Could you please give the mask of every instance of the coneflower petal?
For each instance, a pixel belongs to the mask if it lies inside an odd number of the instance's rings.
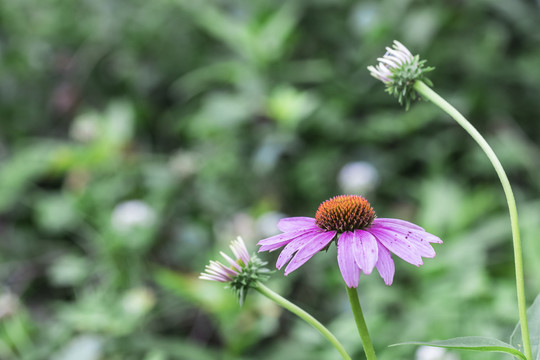
[[[337,244],[337,258],[340,271],[346,284],[350,288],[356,288],[358,285],[360,274],[361,271],[356,262],[353,255],[353,243],[355,240],[353,232],[345,232],[340,235]]]

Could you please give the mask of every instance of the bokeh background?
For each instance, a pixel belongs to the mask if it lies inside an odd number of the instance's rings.
[[[420,352],[411,346],[387,348],[389,344],[411,340],[430,340],[469,335],[493,336],[507,341],[517,320],[510,228],[503,192],[487,159],[458,126],[432,104],[419,101],[406,113],[365,70],[397,38],[437,68],[431,76],[437,91],[464,112],[490,142],[506,167],[518,200],[524,246],[528,304],[540,290],[540,158],[540,2],[520,0],[438,1],[389,0],[379,1],[315,0],[152,0],[113,1],[3,0],[0,6],[0,359],[118,360],[337,359],[339,355],[317,332],[256,293],[251,293],[243,309],[222,285],[198,280],[198,274],[239,234],[254,252],[258,240],[276,233],[276,221],[283,216],[313,216],[319,203],[339,193],[357,193],[368,197],[380,217],[396,217],[416,222],[446,241],[436,247],[437,257],[418,269],[398,259],[394,284],[387,288],[377,274],[362,277],[358,291],[380,360],[507,359],[497,354]],[[277,271],[267,285],[306,309],[328,326],[358,360],[363,356],[332,247],[286,278]],[[261,255],[273,268],[276,253]]]

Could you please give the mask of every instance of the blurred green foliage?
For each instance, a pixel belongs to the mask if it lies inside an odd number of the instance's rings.
[[[107,1],[7,0],[0,2],[0,210],[0,359],[116,360],[215,359],[336,359],[338,355],[315,331],[254,292],[240,310],[233,295],[218,285],[197,280],[198,272],[239,234],[255,252],[257,239],[271,235],[280,216],[312,216],[320,202],[351,187],[339,175],[343,166],[359,160],[370,165],[377,175],[363,192],[380,216],[411,219],[446,241],[436,248],[438,256],[418,269],[398,260],[395,284],[387,288],[377,275],[361,277],[359,293],[380,360],[414,359],[413,347],[386,348],[390,343],[479,335],[507,339],[517,321],[509,222],[501,188],[487,160],[463,131],[430,103],[416,103],[406,113],[365,70],[396,38],[437,68],[431,76],[437,90],[463,111],[488,139],[506,167],[517,194],[523,235],[529,303],[540,289],[539,197],[540,79],[540,3],[531,0],[499,1],[495,0],[430,2],[407,0],[361,1],[331,0],[256,1],[204,0]],[[268,285],[307,309],[334,331],[355,358],[363,357],[336,262],[334,248],[285,278],[277,271]],[[497,355],[460,354],[461,359],[495,359]],[[262,256],[274,263],[274,254]]]

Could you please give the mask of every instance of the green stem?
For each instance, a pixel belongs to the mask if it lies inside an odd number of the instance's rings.
[[[345,360],[351,360],[351,357],[347,353],[343,346],[337,339],[328,329],[312,316],[301,308],[281,296],[259,282],[253,286],[253,288],[279,305],[288,310],[302,319],[321,333],[338,351]]]
[[[376,360],[376,356],[363,315],[357,292],[355,288],[346,287],[349,300],[359,334],[360,335],[367,360]]]
[[[471,135],[485,153],[493,165],[503,187],[508,205],[511,223],[514,253],[517,295],[519,313],[524,351],[527,359],[533,360],[528,327],[525,294],[522,252],[519,230],[518,217],[515,199],[512,190],[509,180],[500,162],[494,152],[486,141],[482,136],[464,116],[460,114],[457,110],[429,87],[421,81],[416,81],[414,85],[414,89],[425,98],[431,101],[448,114]]]

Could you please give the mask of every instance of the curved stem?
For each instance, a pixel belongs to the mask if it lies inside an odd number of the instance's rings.
[[[338,351],[345,360],[351,360],[351,357],[347,353],[343,346],[329,330],[311,315],[299,307],[281,296],[259,282],[253,286],[253,288],[279,305],[288,310],[302,319],[321,333]]]
[[[448,114],[465,129],[478,144],[485,153],[493,165],[503,187],[508,205],[511,223],[514,253],[517,295],[519,314],[524,351],[527,359],[533,360],[528,327],[526,308],[523,265],[521,244],[519,230],[517,209],[515,200],[509,180],[500,162],[494,152],[486,141],[482,136],[464,116],[460,114],[457,110],[429,87],[421,81],[416,81],[413,88],[426,99],[430,100]]]
[[[368,331],[363,315],[356,288],[352,288],[346,287],[349,300],[358,330],[360,335],[367,360],[376,360],[376,356]]]

